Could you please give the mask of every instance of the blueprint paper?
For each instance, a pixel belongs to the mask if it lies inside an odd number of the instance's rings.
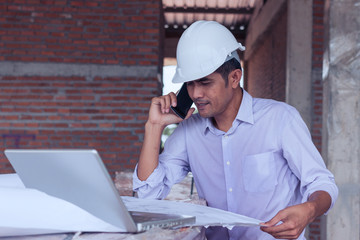
[[[0,236],[11,236],[49,233],[72,232],[83,231],[124,232],[126,229],[120,229],[99,219],[82,209],[68,202],[48,195],[39,191],[32,189],[8,188],[0,188],[0,211],[1,215],[0,220]]]
[[[21,180],[18,176],[17,174],[0,174],[0,188],[4,188],[2,187],[9,188],[25,188],[25,187]]]
[[[19,178],[16,174],[2,174],[0,178],[0,237],[5,236],[14,236],[52,233],[85,231],[90,232],[98,231],[105,232],[124,232],[126,229],[120,229],[96,217],[75,205],[61,199],[50,196],[40,191],[33,189],[26,189]]]
[[[73,204],[58,198],[50,196],[38,190],[25,188],[18,176],[15,174],[5,174],[0,176],[0,237],[5,236],[14,236],[38,234],[73,232],[125,232],[125,230],[114,226],[96,217],[77,206]],[[139,199],[131,197],[121,197],[129,211],[137,211],[167,213],[196,216],[196,226],[225,226],[230,228],[237,225],[246,226],[258,226],[261,221],[251,218],[221,210],[204,206],[186,203],[162,200],[153,200]]]
[[[196,216],[196,222],[193,226],[258,226],[262,221],[252,218],[230,212],[218,209],[205,206],[173,201],[161,200],[155,200],[141,199],[130,197],[122,197],[123,201],[130,212],[131,211],[153,212],[164,213],[168,213],[184,215]]]

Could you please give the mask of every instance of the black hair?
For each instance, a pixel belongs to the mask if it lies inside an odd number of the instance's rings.
[[[234,58],[231,59],[223,63],[215,72],[220,74],[225,81],[225,86],[229,85],[228,84],[228,77],[229,73],[236,69],[240,69],[242,72],[241,64]]]

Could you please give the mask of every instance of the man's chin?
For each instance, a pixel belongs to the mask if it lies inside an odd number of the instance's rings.
[[[212,117],[212,114],[206,112],[200,111],[198,111],[200,116],[204,118],[207,118]]]

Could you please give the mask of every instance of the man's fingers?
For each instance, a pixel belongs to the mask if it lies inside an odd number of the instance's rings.
[[[301,232],[297,228],[293,228],[285,227],[285,223],[284,223],[274,227],[260,227],[262,228],[260,229],[276,238],[281,239],[296,239],[300,236]]]
[[[160,105],[160,109],[161,113],[165,113],[165,101],[163,97],[159,97],[158,104]]]
[[[287,230],[289,228],[283,223],[275,226],[262,226],[261,229],[262,230],[265,232],[272,234],[282,232]]]
[[[190,116],[191,118],[191,116],[195,110],[195,108],[190,108],[185,118],[186,119],[188,119]]]
[[[159,106],[160,110],[163,114],[165,113],[169,113],[170,109],[170,105],[171,106],[174,104],[172,98],[173,100],[173,96],[170,95],[174,95],[176,100],[176,96],[173,94],[167,94],[169,95],[159,96],[161,97],[156,97],[152,99],[152,104],[157,105]]]
[[[281,211],[269,221],[265,223],[262,223],[260,229],[276,238],[283,239],[297,239],[300,235],[303,229],[297,222],[295,219],[290,219],[288,213],[290,212],[286,209]]]
[[[164,100],[163,113],[169,113],[171,101],[169,96],[164,96],[163,98]]]
[[[167,95],[162,96],[161,98],[163,99],[162,112],[164,113],[168,113],[170,112],[170,108],[171,106],[175,107],[177,102],[176,103],[177,98],[176,100],[176,95],[172,92]]]
[[[171,106],[176,107],[177,103],[177,98],[175,94],[176,93],[170,92],[169,95],[171,103]]]
[[[277,225],[280,221],[284,220],[283,219],[281,211],[279,213],[275,215],[272,219],[264,223],[262,223],[259,225],[266,227],[271,227]]]
[[[152,106],[150,110],[149,119],[151,119],[151,122],[160,122],[165,120],[166,124],[177,123],[182,121],[182,119],[175,114],[170,110],[171,106],[176,107],[177,104],[176,99],[177,101],[176,95],[172,92],[167,95],[156,97],[152,99]],[[191,108],[188,112],[187,116],[184,118],[186,119],[190,117],[195,110],[194,108]],[[174,117],[175,115],[176,119]]]
[[[261,230],[274,236],[275,238],[275,234],[286,230],[286,226],[282,222],[283,219],[281,211],[279,213],[275,215],[272,219],[264,223],[260,223],[261,227],[260,228]]]

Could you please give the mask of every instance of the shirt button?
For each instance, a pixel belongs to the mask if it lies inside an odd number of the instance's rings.
[[[232,192],[234,190],[231,188],[229,188],[229,192]]]
[[[230,163],[231,162],[227,161],[227,165],[230,165]]]
[[[224,138],[227,139],[228,137],[228,135],[224,135]]]

